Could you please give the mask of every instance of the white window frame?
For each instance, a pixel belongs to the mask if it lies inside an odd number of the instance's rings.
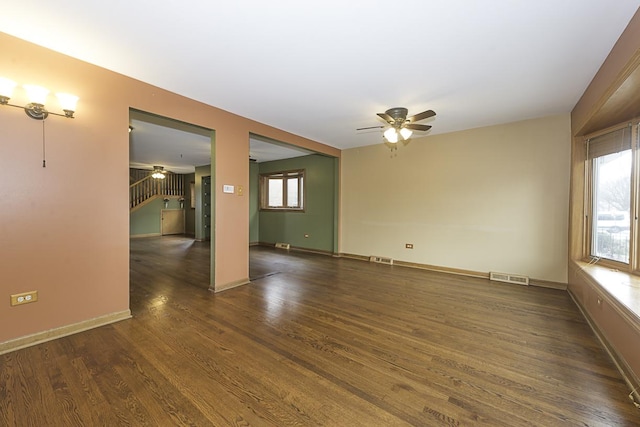
[[[298,170],[280,171],[260,174],[260,209],[266,211],[282,211],[305,212],[305,169]],[[282,180],[282,206],[270,206],[269,203],[269,184],[270,180]],[[289,205],[288,196],[288,181],[291,179],[296,179],[298,184],[297,199],[297,203]]]

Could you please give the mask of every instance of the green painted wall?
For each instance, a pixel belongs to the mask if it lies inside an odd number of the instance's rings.
[[[260,241],[259,228],[259,163],[250,162],[249,167],[250,178],[249,179],[249,243],[256,243]]]
[[[140,208],[130,214],[130,236],[143,235],[160,235],[161,231],[161,210],[165,208],[163,198],[158,196],[157,198]],[[171,197],[168,203],[167,209],[180,209],[180,204],[177,197]]]
[[[281,212],[259,211],[259,241],[265,243],[286,242],[296,247],[330,252],[334,252],[334,232],[336,177],[336,159],[320,155],[312,155],[277,161],[260,163],[259,172],[264,173],[300,169],[305,169],[305,212]],[[305,238],[306,233],[309,237]]]

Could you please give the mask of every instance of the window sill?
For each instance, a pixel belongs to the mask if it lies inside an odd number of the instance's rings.
[[[630,273],[620,271],[610,267],[598,265],[580,261],[574,261],[577,266],[591,278],[619,304],[629,314],[635,316],[640,323],[640,277]]]

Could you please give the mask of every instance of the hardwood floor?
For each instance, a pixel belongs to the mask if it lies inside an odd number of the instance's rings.
[[[250,274],[254,283],[216,294],[207,291],[209,272],[204,250],[181,236],[132,240],[131,249],[131,319],[0,356],[0,425],[15,426],[189,425],[198,426],[340,426],[453,425],[524,426],[640,426],[640,413],[627,398],[629,390],[566,291],[504,284],[392,266],[256,247],[251,248]]]

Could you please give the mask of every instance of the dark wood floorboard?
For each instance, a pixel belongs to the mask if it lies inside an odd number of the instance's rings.
[[[250,284],[217,294],[209,293],[209,243],[195,242],[185,237],[158,237],[131,241],[131,319],[0,356],[0,425],[14,426],[403,426],[477,425],[496,426],[640,426],[640,413],[627,398],[629,392],[615,367],[566,291],[504,284],[413,269],[258,247],[250,248]]]

